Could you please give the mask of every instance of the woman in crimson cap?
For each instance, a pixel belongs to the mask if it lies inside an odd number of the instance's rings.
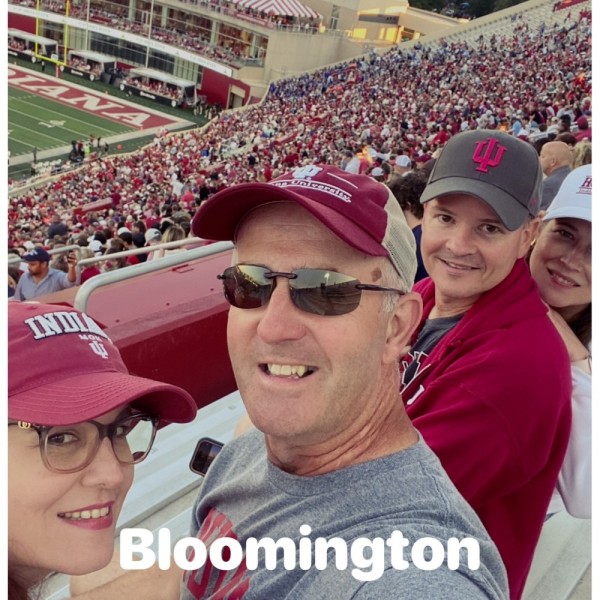
[[[112,557],[116,522],[133,478],[133,465],[146,457],[152,445],[159,420],[178,422],[192,421],[196,413],[196,404],[184,389],[129,374],[116,347],[98,325],[88,316],[69,307],[27,303],[13,303],[8,308],[8,360],[9,382],[8,405],[8,513],[9,599],[28,599],[28,590],[54,571],[76,575],[98,570],[107,564]]]

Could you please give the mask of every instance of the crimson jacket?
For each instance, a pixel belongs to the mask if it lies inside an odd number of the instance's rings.
[[[456,326],[443,337],[402,392],[409,416],[428,444],[438,456],[454,484],[475,510],[499,549],[507,570],[512,600],[520,598],[568,442],[571,422],[571,379],[569,358],[562,340],[547,316],[547,310],[523,260],[519,260],[507,278],[497,286],[484,294],[465,314]],[[435,304],[435,285],[429,277],[413,287],[423,297],[424,315],[419,330]],[[409,354],[403,362],[404,367],[413,360]]]

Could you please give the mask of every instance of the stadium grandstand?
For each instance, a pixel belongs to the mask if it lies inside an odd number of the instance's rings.
[[[296,0],[223,0],[179,2],[176,9],[172,3],[142,2],[130,3],[126,0],[96,1],[69,4],[69,13],[64,1],[46,0],[34,0],[9,3],[9,26],[12,31],[24,30],[25,37],[35,32],[68,47],[65,52],[92,51],[111,56],[127,69],[133,66],[162,70],[175,77],[198,82],[198,95],[225,108],[241,106],[264,95],[270,81],[357,56],[372,47],[387,48],[399,42],[455,27],[461,20],[409,7],[406,0],[385,3],[382,9],[349,9],[321,1],[316,10]],[[16,49],[23,44],[17,39]],[[12,37],[9,31],[9,48]]]
[[[573,124],[584,111],[591,119],[591,15],[589,1],[556,11],[554,3],[532,0],[520,6],[463,25],[452,34],[409,42],[382,53],[371,50],[369,54],[289,78],[273,81],[261,103],[222,113],[202,129],[167,135],[158,134],[150,145],[135,154],[111,156],[93,152],[85,166],[24,191],[21,181],[10,181],[9,242],[13,247],[26,241],[45,242],[46,220],[58,210],[75,232],[91,225],[73,214],[74,209],[111,196],[119,199],[110,214],[93,215],[92,223],[109,220],[114,224],[159,212],[163,204],[177,202],[192,213],[197,203],[226,186],[244,181],[269,180],[285,169],[309,162],[341,163],[348,148],[361,155],[365,168],[378,156],[388,158],[401,150],[419,164],[431,157],[448,136],[466,128],[499,127],[518,115],[530,136],[539,136],[539,127],[528,117],[533,110],[549,107],[556,117],[566,110],[574,111]],[[184,190],[182,198],[173,192]]]
[[[183,81],[197,82],[197,94],[226,108],[201,128],[179,132],[157,127],[153,141],[135,153],[117,154],[93,148],[82,164],[70,165],[66,172],[53,175],[50,155],[47,169],[26,180],[9,180],[8,223],[9,269],[18,267],[20,254],[39,245],[58,255],[67,247],[88,248],[101,265],[105,261],[101,254],[124,227],[133,233],[157,229],[163,232],[174,223],[186,228],[200,203],[227,186],[250,181],[267,182],[289,169],[314,162],[345,165],[349,156],[358,158],[361,172],[392,163],[396,156],[406,155],[416,169],[426,165],[451,136],[473,129],[502,129],[534,144],[556,133],[563,115],[569,115],[571,133],[583,140],[588,127],[591,141],[591,1],[532,0],[469,22],[410,8],[405,2],[393,15],[345,10],[336,15],[332,4],[323,2],[171,2],[153,13],[148,2],[80,2],[67,17],[62,1],[44,2],[43,37],[56,40],[68,18],[75,38],[90,51],[113,57],[121,64],[167,71]],[[566,519],[544,534],[524,598],[528,600],[558,600],[591,597],[577,582],[590,565],[589,524]],[[128,523],[141,522],[154,512],[150,501],[160,495],[151,482],[152,464],[144,464],[124,513]],[[170,511],[174,491],[146,527],[169,524],[184,535],[194,491],[182,475],[181,497]],[[227,441],[241,412],[239,400],[228,396],[220,406],[228,418],[220,417],[215,402],[204,420],[207,435]],[[9,3],[9,28],[27,31],[36,15],[34,0]],[[47,590],[52,600],[66,597],[65,579],[56,577]],[[117,43],[103,31],[111,28],[127,31],[133,41]],[[49,236],[51,225],[64,224],[59,235]],[[166,251],[185,247],[176,241]],[[95,24],[87,36],[84,23]],[[199,437],[189,434],[191,444]]]

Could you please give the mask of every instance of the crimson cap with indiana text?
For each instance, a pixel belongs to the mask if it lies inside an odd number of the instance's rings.
[[[117,348],[100,326],[87,315],[67,306],[47,305],[38,303],[14,302],[8,306],[8,417],[13,420],[51,426],[67,425],[87,421],[127,404],[167,421],[178,422],[189,422],[196,416],[196,404],[188,392],[176,386],[129,374]]]

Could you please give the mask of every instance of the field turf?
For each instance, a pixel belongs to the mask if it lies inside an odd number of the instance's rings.
[[[135,128],[58,102],[36,94],[9,86],[8,91],[8,148],[13,158],[26,154],[31,155],[35,147],[39,151],[62,147],[70,144],[72,140],[87,140],[92,135],[103,138],[135,130]]]

